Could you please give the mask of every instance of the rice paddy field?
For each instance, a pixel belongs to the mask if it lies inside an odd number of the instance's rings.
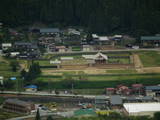
[[[114,87],[119,84],[131,85],[132,84],[137,83],[141,83],[145,85],[153,85],[160,84],[160,71],[155,73],[151,70],[156,69],[153,67],[160,67],[160,59],[159,52],[153,51],[141,51],[143,52],[139,52],[133,53],[139,55],[140,60],[145,68],[153,68],[146,73],[140,72],[139,73],[139,69],[143,69],[144,68],[132,69],[103,69],[105,70],[91,68],[88,70],[89,69],[83,70],[56,70],[51,68],[49,69],[42,69],[42,74],[35,81],[34,79],[34,84],[36,84],[39,86],[39,90],[48,90],[49,88],[56,89],[70,89],[71,87],[71,83],[74,83],[74,87],[75,91],[79,94],[82,93],[82,94],[87,92],[88,90],[88,94],[99,94],[103,92],[104,88],[109,87]],[[59,56],[53,55],[48,55],[49,60],[37,60],[34,62],[39,62],[40,66],[49,66],[51,65],[49,61],[50,60],[58,59],[61,57],[74,57],[75,61],[73,61],[67,64],[76,63],[82,64],[86,61],[83,61],[82,54],[76,54],[74,55],[57,55]],[[4,76],[4,77],[8,78],[12,76],[20,76],[20,71],[16,72],[12,72],[9,64],[11,60],[10,60],[0,57],[0,76]],[[27,69],[30,64],[30,61],[21,60],[17,60],[23,68]],[[120,54],[120,53],[117,54],[105,53],[106,55],[113,56],[117,55],[118,56],[128,56],[133,55],[130,53],[124,53]],[[125,58],[119,61],[126,63],[130,63],[130,61]]]

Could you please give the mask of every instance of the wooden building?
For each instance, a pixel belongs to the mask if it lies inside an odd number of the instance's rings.
[[[3,109],[10,112],[22,113],[23,114],[28,114],[33,110],[35,110],[35,105],[32,103],[23,101],[16,99],[10,99],[6,100],[3,104]]]

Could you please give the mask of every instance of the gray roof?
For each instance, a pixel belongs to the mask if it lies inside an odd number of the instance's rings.
[[[59,33],[60,32],[59,28],[42,28],[41,30],[40,28],[40,33]]]
[[[147,41],[148,40],[160,40],[160,36],[143,36],[142,35],[141,40]]]
[[[160,90],[160,86],[146,86],[145,89],[148,90]]]
[[[9,103],[18,105],[23,106],[28,106],[32,104],[29,102],[23,101],[16,99],[8,99],[4,102],[7,103]]]
[[[13,45],[20,46],[27,46],[34,49],[37,49],[38,47],[36,43],[26,42],[15,42],[15,44]]]
[[[118,95],[113,95],[115,96],[111,96],[110,99],[111,105],[122,105],[123,101],[122,103],[122,98]]]

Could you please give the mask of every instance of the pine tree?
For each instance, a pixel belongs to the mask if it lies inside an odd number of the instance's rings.
[[[37,109],[37,111],[36,115],[35,120],[41,120],[40,113],[39,114],[39,109]]]

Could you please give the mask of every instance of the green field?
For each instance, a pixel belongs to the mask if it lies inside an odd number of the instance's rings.
[[[13,60],[4,60],[1,56],[0,58],[0,76],[4,76],[2,77],[7,78],[15,76],[15,77],[19,75],[19,73],[17,72],[12,72],[10,65],[10,62]]]
[[[0,109],[0,120],[4,120],[17,117],[24,116],[16,113],[7,112],[3,110]]]
[[[138,53],[142,62],[142,63],[144,66],[145,67],[156,67],[160,66],[160,52],[152,51],[148,52],[142,52]]]

